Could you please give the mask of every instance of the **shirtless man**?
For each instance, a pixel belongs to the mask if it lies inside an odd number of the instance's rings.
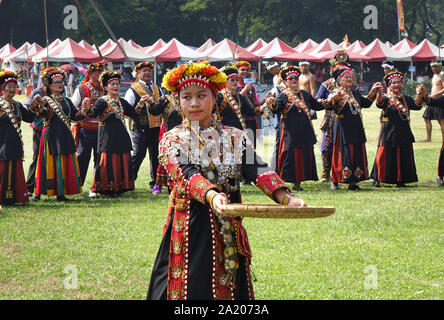
[[[315,78],[314,76],[309,70],[310,63],[307,61],[303,61],[299,62],[299,68],[301,72],[301,74],[299,78],[299,88],[308,92],[314,97],[316,96],[316,91]]]
[[[427,107],[423,115],[424,120],[426,124],[426,128],[427,136],[426,140],[421,141],[423,142],[431,142],[432,125],[431,120],[437,120],[440,125],[443,139],[444,141],[444,108],[428,106]],[[442,65],[439,61],[435,61],[431,63],[432,70],[434,74],[432,80],[432,84],[431,97],[436,98],[444,95],[444,79],[441,73],[442,69]]]
[[[310,62],[304,60],[299,62],[299,67],[301,74],[299,78],[299,88],[308,92],[314,97],[316,96],[316,88],[315,79],[314,75],[309,71]],[[310,110],[310,115],[312,120],[317,119],[317,115],[315,110]]]

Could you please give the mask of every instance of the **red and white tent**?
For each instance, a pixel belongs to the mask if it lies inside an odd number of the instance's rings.
[[[0,61],[2,61],[4,57],[6,57],[10,55],[11,54],[16,51],[16,48],[15,48],[11,45],[8,43],[0,49]]]
[[[24,53],[25,49],[30,46],[30,44],[29,42],[25,42],[25,43],[14,51],[5,56],[3,56],[3,61],[13,61],[10,58],[16,55],[20,55],[20,54]]]
[[[210,38],[206,41],[206,42],[199,47],[196,51],[200,52],[204,52],[209,49],[213,47],[215,44],[216,46],[216,42]]]
[[[153,57],[156,62],[180,61],[195,60],[200,60],[205,59],[205,54],[194,50],[183,44],[175,38],[173,38],[164,46],[160,49],[152,53]]]
[[[34,62],[41,62],[43,57],[46,57],[47,53],[52,54],[55,49],[59,46],[62,41],[60,39],[56,39],[50,44],[46,47],[32,55],[28,55],[28,59],[27,60],[29,63]],[[35,59],[37,61],[34,61],[34,57]]]
[[[268,44],[261,38],[260,38],[246,48],[246,50],[253,53],[253,52],[257,51],[262,48],[266,46]]]
[[[405,38],[392,47],[392,49],[402,53],[406,53],[410,51],[417,46],[416,45],[416,44],[406,38]]]
[[[436,45],[432,44],[429,40],[425,39],[424,40],[408,53],[408,55],[411,59],[413,61],[425,61],[440,60],[444,60],[444,54],[443,50],[440,50]]]
[[[280,55],[274,57],[274,59],[278,60],[293,61],[308,60],[314,62],[322,62],[322,60],[309,55],[306,53],[300,53],[296,51],[292,52],[284,53]]]
[[[339,47],[346,50],[347,48],[351,46],[350,42],[342,41],[339,45]]]
[[[116,43],[113,40],[109,39],[108,40],[103,43],[103,44],[99,46],[99,48],[102,54],[103,54],[104,51],[106,51]]]
[[[153,45],[145,47],[142,48],[145,53],[150,54],[158,50],[167,44],[166,43],[164,40],[160,39],[158,39]]]
[[[5,61],[24,62],[26,62],[28,57],[36,54],[43,50],[43,48],[36,43],[30,44],[27,41],[22,47],[18,49],[13,53],[5,58]]]
[[[206,58],[210,61],[227,61],[244,60],[253,61],[257,62],[260,58],[248,51],[244,48],[238,45],[229,39],[225,38],[225,39],[221,41],[211,48],[205,51]]]
[[[95,52],[96,51],[95,47],[94,47],[90,44],[84,40],[81,40],[79,43],[79,45],[91,52]]]
[[[119,39],[118,42],[123,49],[129,61],[134,62],[150,61],[154,61],[153,57],[146,53],[141,50],[137,49],[123,39]],[[103,58],[109,61],[114,62],[121,62],[126,61],[126,58],[117,44],[118,43],[114,43],[105,50],[101,51]]]
[[[38,54],[31,60],[34,62],[42,62],[46,61],[55,62],[77,62],[88,63],[97,61],[101,58],[98,55],[91,52],[81,46],[76,42],[69,38],[67,38],[49,52],[49,56],[47,58],[45,50],[42,51],[43,55]]]
[[[393,47],[393,43],[392,45],[389,41],[386,41],[385,44],[391,48]]]
[[[286,53],[290,53],[294,52],[293,48],[292,48],[284,42],[278,38],[276,37],[264,47],[258,50],[253,52],[256,55],[264,59],[271,59],[279,55]]]
[[[366,46],[362,41],[358,40],[357,40],[351,44],[351,45],[347,47],[346,52],[350,54],[351,53],[355,53],[360,51],[364,49]]]
[[[311,51],[319,44],[309,38],[308,40],[304,41],[294,48],[295,51],[299,53],[305,53]]]
[[[394,50],[384,43],[379,40],[380,39],[375,39],[372,43],[367,46],[361,51],[359,53],[365,57],[366,61],[373,62],[388,60],[397,61],[409,61],[412,59],[407,55]]]
[[[342,49],[335,43],[328,38],[327,38],[323,41],[317,46],[312,50],[308,52],[310,56],[312,56],[318,59],[322,59],[322,61],[333,58],[338,50]]]
[[[142,48],[142,46],[141,46],[135,42],[131,39],[127,41],[129,42],[128,43],[137,49],[141,50]]]

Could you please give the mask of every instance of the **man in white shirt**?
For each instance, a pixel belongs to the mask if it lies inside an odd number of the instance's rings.
[[[153,190],[153,194],[159,194],[161,191],[161,187],[155,184],[156,178],[156,173],[158,165],[158,150],[160,126],[162,121],[161,115],[155,116],[150,114],[146,108],[147,112],[139,117],[137,120],[130,120],[130,132],[133,143],[133,153],[131,157],[134,170],[134,176],[136,181],[138,172],[148,149],[150,160],[150,173],[151,177],[150,186]],[[149,62],[143,62],[138,64],[135,68],[137,78],[133,85],[127,91],[124,98],[131,106],[136,107],[139,103],[144,104],[148,103],[153,104],[159,102],[159,97],[163,96],[163,92],[157,85],[152,82],[153,63]]]

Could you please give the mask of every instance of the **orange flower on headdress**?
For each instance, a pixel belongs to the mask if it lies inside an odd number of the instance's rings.
[[[247,67],[250,72],[251,68],[251,64],[249,62],[245,61],[238,61],[234,63],[233,64],[232,66],[238,69],[240,69],[242,67]]]
[[[183,87],[192,84],[196,84],[210,88],[215,93],[225,87],[227,78],[225,74],[212,65],[207,61],[201,61],[197,63],[191,62],[179,66],[166,73],[163,78],[162,86],[168,91],[176,93]]]

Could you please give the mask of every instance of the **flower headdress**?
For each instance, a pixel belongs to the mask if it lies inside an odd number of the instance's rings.
[[[215,94],[226,86],[227,76],[216,67],[211,65],[208,61],[201,61],[196,63],[191,61],[175,68],[168,72],[164,75],[162,85],[165,89],[177,94],[180,89],[193,84],[210,88]]]
[[[115,70],[107,70],[102,73],[99,79],[100,82],[103,87],[107,86],[109,82],[116,80],[117,80],[120,82],[122,80],[122,76],[120,72]]]
[[[87,66],[87,73],[85,77],[81,82],[81,84],[83,84],[89,81],[90,77],[89,76],[92,72],[97,71],[104,71],[105,67],[106,67],[107,61],[105,60],[103,60],[96,63],[93,63]]]
[[[2,71],[4,72],[0,72],[0,90],[3,89],[3,88],[7,83],[12,82],[16,84],[17,84],[18,74],[12,71]],[[1,91],[0,94],[1,96]]]
[[[227,77],[229,79],[233,77],[238,77],[238,69],[232,66],[227,66],[223,71]]]
[[[249,62],[245,61],[236,61],[238,62],[234,62],[232,66],[238,69],[240,69],[242,67],[247,67],[250,72],[251,68],[251,64]]]
[[[384,76],[383,80],[387,86],[389,86],[391,81],[395,78],[399,78],[402,82],[403,78],[403,74],[401,72],[397,71],[389,73],[388,73]]]
[[[286,80],[289,75],[295,75],[298,77],[300,76],[300,72],[298,67],[293,65],[290,65],[285,67],[280,70],[279,75],[283,80]]]
[[[151,62],[142,62],[138,64],[137,64],[134,69],[135,72],[137,72],[141,70],[143,68],[148,67],[153,70],[154,68],[154,64]]]
[[[50,68],[42,68],[42,75],[41,77],[44,85],[47,86],[51,84],[55,79],[60,78],[61,78],[64,82],[66,78],[66,74],[64,70],[58,68],[52,67],[48,67]]]

